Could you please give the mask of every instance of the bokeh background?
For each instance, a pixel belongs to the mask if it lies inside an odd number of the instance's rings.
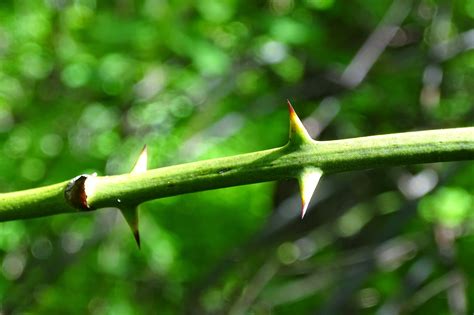
[[[117,174],[129,171],[142,146],[148,143],[151,168],[266,149],[286,144],[288,127],[285,99],[290,99],[313,137],[326,140],[426,129],[473,126],[474,115],[474,2],[438,0],[279,0],[257,1],[217,0],[117,0],[109,1],[83,0],[5,1],[0,1],[0,192],[7,192],[59,182],[83,173]],[[142,250],[138,250],[126,223],[116,209],[0,223],[0,314],[9,314],[403,314],[471,314],[474,310],[474,162],[460,162],[389,168],[324,176],[305,219],[299,220],[300,203],[295,182],[266,183],[191,194],[149,202],[140,208]]]

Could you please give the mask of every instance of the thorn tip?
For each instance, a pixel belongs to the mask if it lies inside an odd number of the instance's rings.
[[[303,219],[305,215],[309,205],[309,203],[323,173],[319,168],[311,167],[303,170],[298,177],[300,189],[302,205],[301,212],[301,219]]]
[[[127,207],[128,208],[120,209],[120,211],[128,224],[133,234],[135,240],[139,249],[141,248],[139,229],[138,222],[139,224],[138,213],[138,207],[131,208]]]
[[[144,145],[138,158],[135,164],[130,173],[134,174],[141,173],[145,172],[147,170],[148,158],[147,149],[147,145]]]
[[[302,206],[301,215],[301,220],[303,220],[307,210],[308,204],[306,204]]]
[[[138,229],[135,232],[134,230],[134,234],[133,232],[135,240],[139,249],[141,249],[140,239],[140,235]]]
[[[290,114],[295,112],[293,107],[289,99],[287,99],[287,104]]]
[[[290,126],[290,130],[289,139],[290,143],[293,143],[299,145],[313,141],[303,124],[296,113],[290,101],[287,99],[288,111],[289,109]]]

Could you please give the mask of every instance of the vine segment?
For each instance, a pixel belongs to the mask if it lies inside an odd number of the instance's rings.
[[[141,203],[155,199],[213,189],[293,178],[297,179],[300,186],[302,202],[302,217],[306,212],[312,195],[323,173],[327,174],[375,168],[425,163],[470,160],[474,160],[474,127],[408,132],[329,141],[316,141],[311,138],[288,101],[290,126],[289,141],[285,146],[271,149],[215,159],[182,164],[147,170],[147,152],[145,147],[130,173],[111,176],[81,175],[71,180],[37,188],[0,194],[0,222],[82,211],[89,211],[106,207],[118,207],[130,226],[138,245],[140,244],[137,207]]]

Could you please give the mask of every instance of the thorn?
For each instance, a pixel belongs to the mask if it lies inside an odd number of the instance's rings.
[[[299,184],[302,203],[301,218],[303,219],[306,213],[309,203],[323,173],[321,169],[313,167],[311,167],[303,170],[298,177]]]
[[[288,107],[290,119],[290,128],[289,139],[290,143],[298,144],[299,145],[313,141],[313,140],[297,115],[289,100],[287,100]]]
[[[140,240],[138,220],[138,206],[132,207],[122,207],[120,211],[130,227],[138,247],[140,250]],[[147,147],[145,144],[135,164],[130,173],[133,174],[137,174],[145,172],[147,169],[148,160],[147,151]],[[117,201],[120,202],[119,198]]]
[[[138,207],[132,208],[127,208],[120,209],[120,211],[130,227],[133,234],[138,247],[140,250],[140,238],[138,226]]]
[[[147,153],[147,147],[145,144],[143,148],[141,151],[140,155],[130,173],[132,174],[136,174],[145,172],[147,169],[148,160]]]

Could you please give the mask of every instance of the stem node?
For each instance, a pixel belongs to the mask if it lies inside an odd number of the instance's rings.
[[[68,184],[64,191],[64,195],[68,203],[75,208],[84,211],[88,211],[93,210],[89,205],[87,199],[86,182],[91,175],[83,174],[73,178]]]

